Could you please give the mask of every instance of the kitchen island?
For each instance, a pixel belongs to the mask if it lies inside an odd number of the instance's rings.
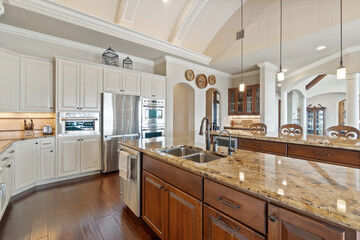
[[[303,227],[308,225],[307,231],[311,231],[311,225],[325,232],[330,232],[336,229],[336,233],[331,239],[355,239],[360,229],[360,170],[358,169],[315,162],[239,149],[231,156],[224,155],[221,159],[205,163],[194,162],[159,151],[159,149],[169,148],[178,145],[186,145],[203,149],[204,144],[161,137],[160,138],[144,139],[121,142],[124,146],[140,151],[144,154],[143,161],[143,173],[148,174],[147,170],[148,162],[153,162],[162,166],[169,166],[169,170],[174,167],[187,173],[202,177],[204,181],[203,191],[202,195],[198,196],[190,191],[190,195],[204,202],[204,206],[209,205],[231,216],[230,221],[235,219],[269,239],[280,239],[274,237],[281,222],[287,222],[281,217],[287,216],[295,221],[289,223]],[[212,192],[217,189],[222,191],[217,193],[220,197],[224,192],[233,191],[228,197],[235,197],[237,193],[242,194],[240,198],[224,201],[234,207],[232,203],[243,200],[243,197],[251,197],[251,201],[245,202],[254,202],[255,206],[253,210],[258,219],[249,221],[241,217],[236,217],[236,210],[233,209],[229,212],[211,204],[211,200],[207,199],[209,186],[215,187]],[[344,238],[334,237],[337,233]],[[257,204],[259,200],[266,205]],[[183,190],[182,183],[178,187]],[[163,175],[163,172],[158,172],[158,175]],[[154,170],[156,176],[158,170]],[[143,193],[143,198],[147,196]]]

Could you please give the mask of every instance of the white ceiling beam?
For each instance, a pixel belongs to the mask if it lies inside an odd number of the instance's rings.
[[[168,41],[177,45],[181,45],[181,44],[185,37],[190,27],[195,20],[198,16],[205,5],[208,1],[209,0],[188,0],[184,8],[176,22],[170,35]]]
[[[140,0],[121,0],[119,4],[117,13],[115,21],[115,23],[120,24],[120,25],[128,28],[132,28],[133,21],[134,21],[137,10],[140,3]]]

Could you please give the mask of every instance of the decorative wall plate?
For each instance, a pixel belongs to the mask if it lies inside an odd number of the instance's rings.
[[[208,84],[206,75],[202,74],[198,74],[200,75],[197,75],[196,80],[196,84],[198,88],[202,89],[207,87],[207,83]]]
[[[194,80],[195,76],[193,70],[187,70],[185,73],[185,78],[189,81],[190,81]]]
[[[216,81],[216,77],[214,75],[210,75],[209,77],[208,75],[208,81],[209,85],[215,85]]]

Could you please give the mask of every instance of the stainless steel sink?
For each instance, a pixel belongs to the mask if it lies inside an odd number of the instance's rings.
[[[162,152],[175,156],[180,157],[188,155],[196,154],[201,152],[201,150],[191,148],[183,146],[180,147],[167,149],[160,152]]]
[[[215,155],[208,154],[201,152],[200,153],[192,154],[193,155],[184,156],[181,158],[192,161],[199,163],[205,163],[213,161],[219,159],[223,158]]]

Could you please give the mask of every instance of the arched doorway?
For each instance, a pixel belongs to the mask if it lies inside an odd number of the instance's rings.
[[[195,133],[195,92],[193,88],[189,84],[185,83],[179,83],[174,86],[173,91],[173,136],[175,139],[184,140],[194,141]]]
[[[217,89],[213,88],[211,88],[206,91],[206,115],[209,119],[211,124],[211,128],[214,130],[218,130],[220,129],[221,121],[221,101],[220,93]]]

